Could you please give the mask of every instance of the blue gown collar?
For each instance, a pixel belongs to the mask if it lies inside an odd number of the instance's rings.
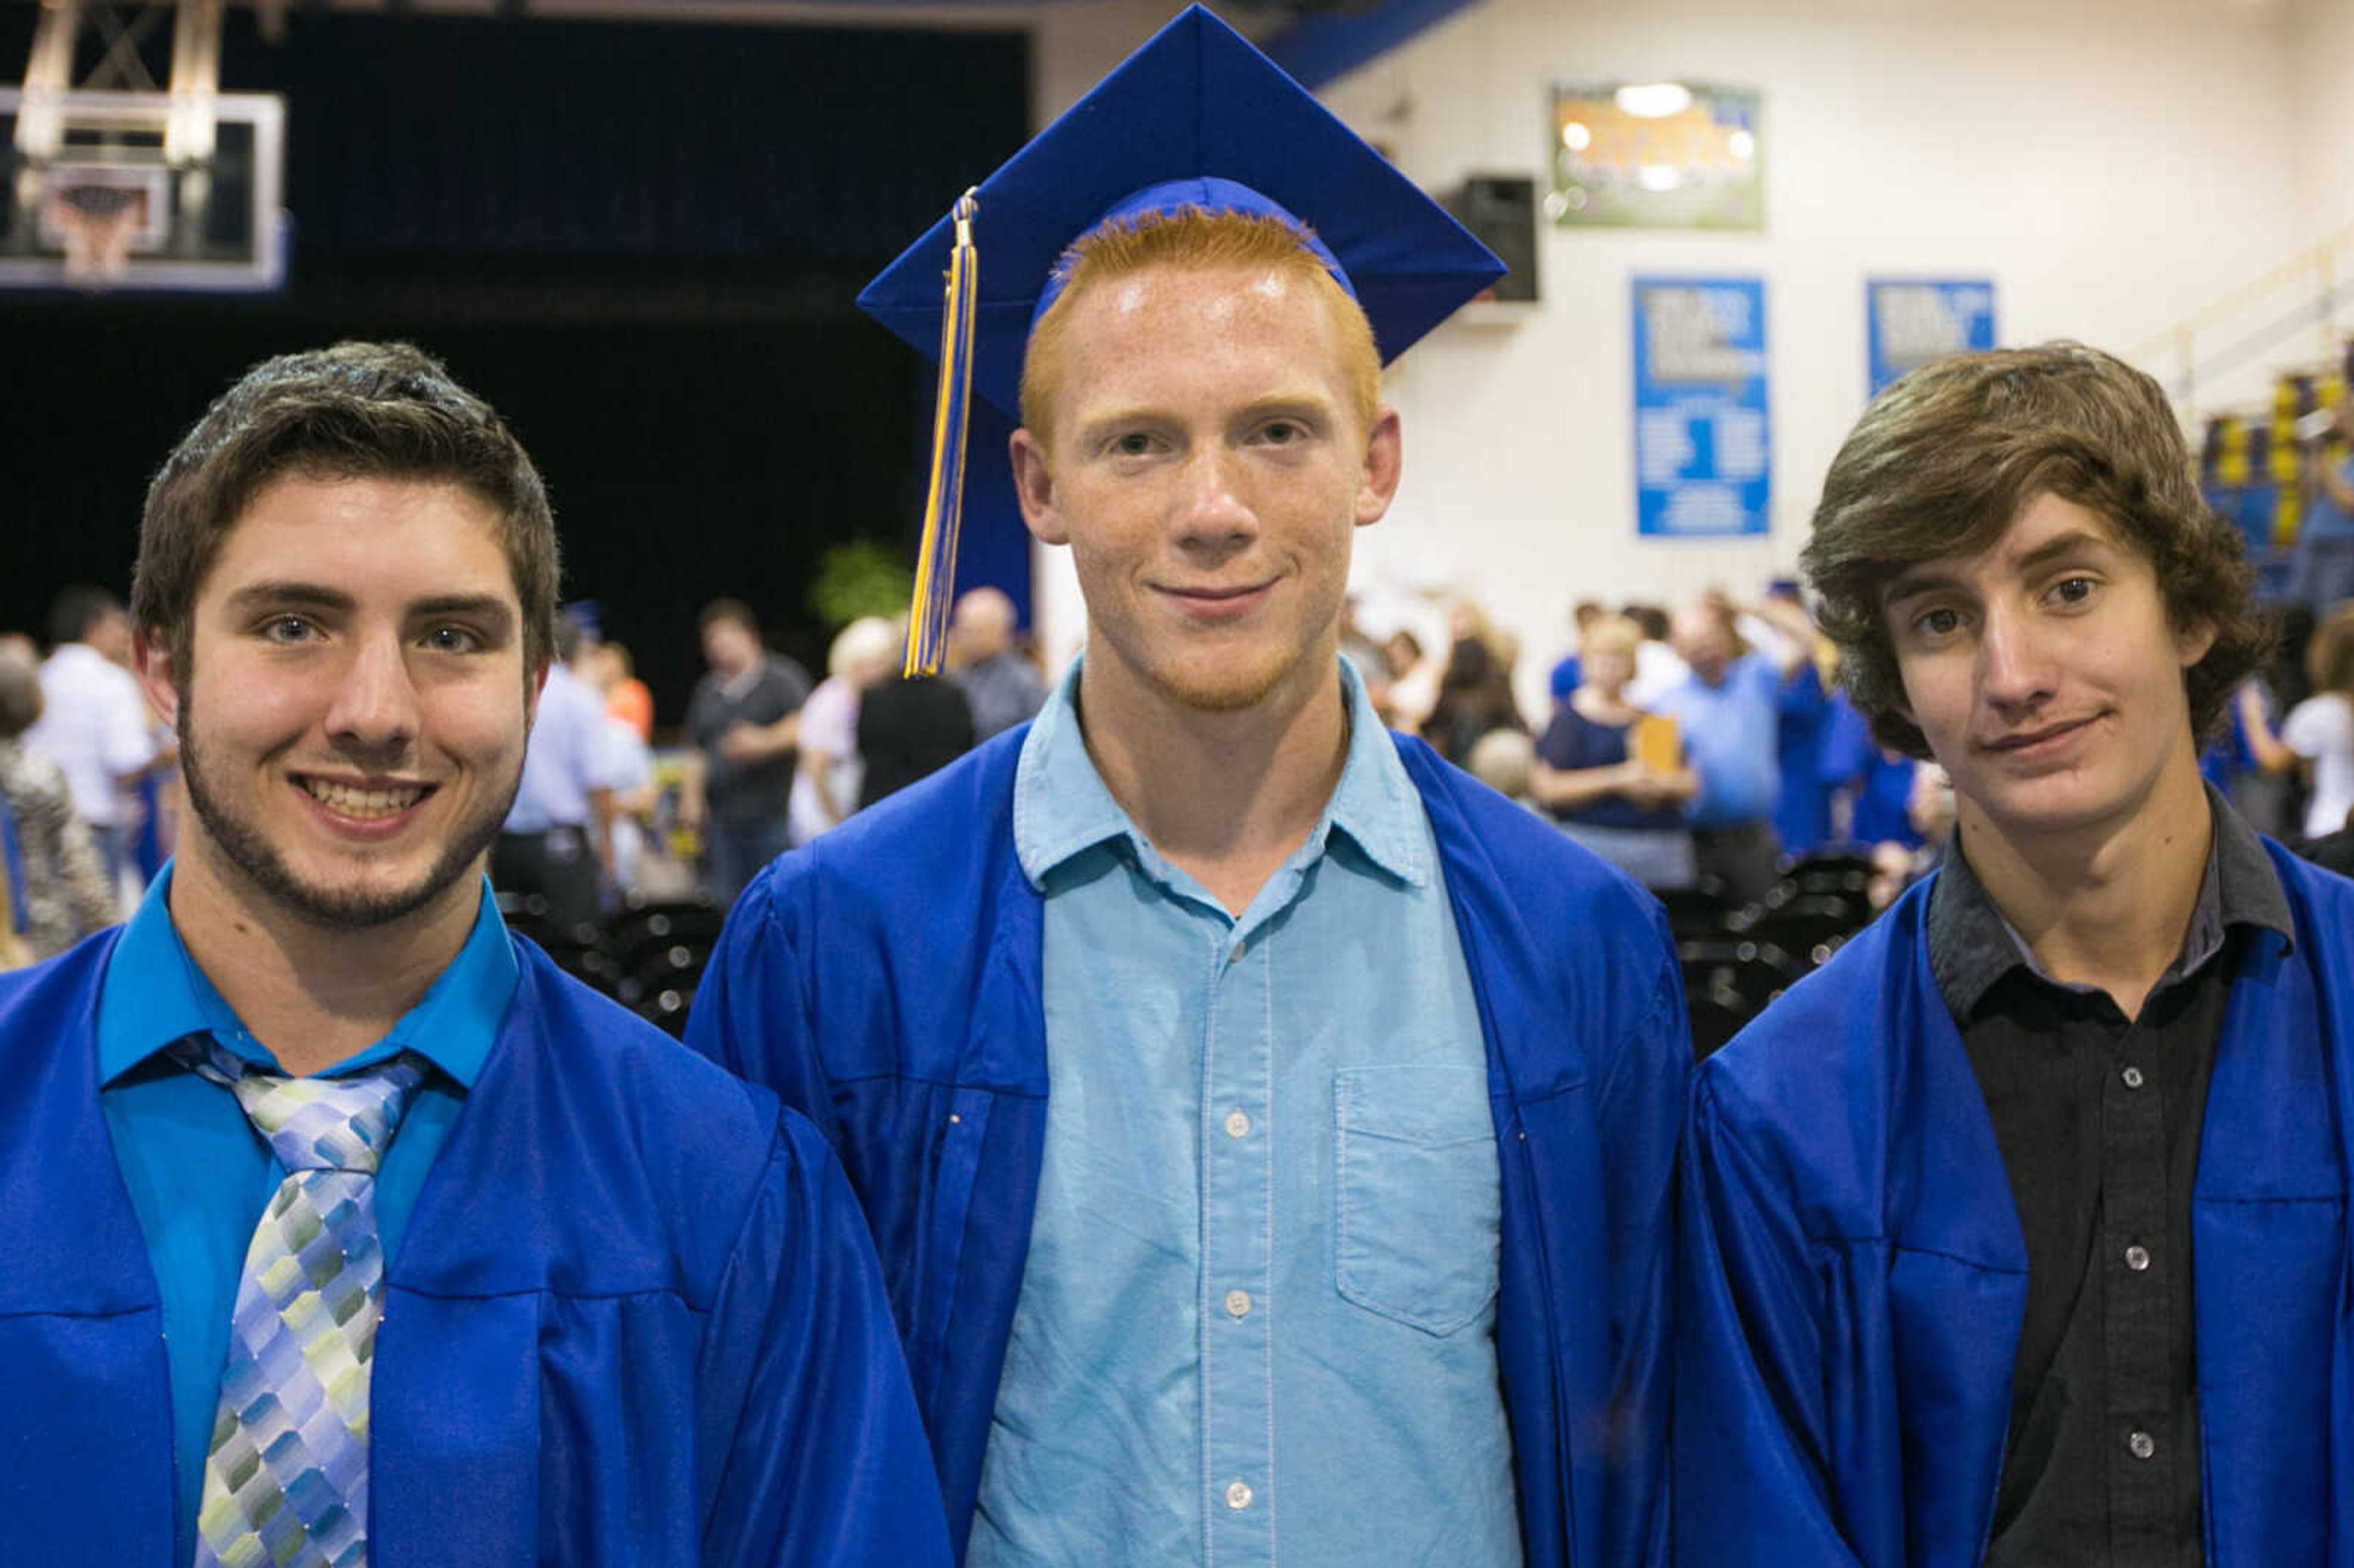
[[[167,900],[174,869],[168,862],[151,885],[114,947],[102,983],[98,1019],[98,1075],[102,1086],[110,1084],[187,1034],[204,1032],[253,1064],[275,1070],[273,1056],[245,1027],[189,954],[174,926]],[[517,987],[518,964],[487,880],[483,880],[475,924],[455,959],[389,1033],[341,1067],[365,1066],[408,1050],[422,1055],[458,1085],[470,1089],[479,1076]]]

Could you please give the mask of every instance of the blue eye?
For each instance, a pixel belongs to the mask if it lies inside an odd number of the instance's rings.
[[[464,628],[453,626],[436,627],[426,634],[425,642],[435,651],[452,653],[462,653],[479,651],[483,645],[482,640],[473,632]]]
[[[264,639],[274,642],[292,643],[307,640],[313,632],[310,623],[295,616],[279,616],[265,622],[261,630]]]

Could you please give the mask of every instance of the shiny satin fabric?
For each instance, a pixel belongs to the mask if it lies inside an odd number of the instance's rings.
[[[1960,1568],[1979,1562],[1991,1529],[2026,1284],[2026,1250],[1983,1098],[1927,963],[1923,884],[1701,1068],[1696,1083],[1683,1176],[1684,1254],[1679,1329],[1675,1520],[1679,1561],[1696,1565],[1771,1563]],[[2258,931],[2235,977],[2208,1097],[2192,1217],[2208,1568],[2354,1563],[2354,1300],[2347,1233],[2347,1172],[2354,1167],[2354,886],[2266,845],[2297,920],[2295,948]]]
[[[1041,1004],[1042,903],[1015,860],[1012,794],[1024,726],[774,864],[739,899],[698,992],[688,1042],[811,1115],[840,1151],[873,1229],[934,1448],[954,1542],[965,1541],[1030,1234],[1044,1137],[1045,1027]],[[1481,1016],[1500,1168],[1502,1225],[1497,1348],[1512,1435],[1523,1547],[1530,1568],[1664,1563],[1668,1552],[1666,1470],[1675,1150],[1691,1056],[1679,973],[1657,903],[1534,817],[1443,763],[1418,740],[1395,740],[1428,814]]]
[[[536,948],[518,943],[524,976],[501,1035],[423,1190],[388,1278],[373,1375],[371,1559],[374,1568],[801,1563],[883,1568],[946,1562],[938,1497],[871,1251],[846,1182],[814,1129],[558,973]],[[0,1563],[186,1562],[191,1543],[175,1540],[171,1409],[154,1280],[101,1113],[95,1079],[94,1012],[111,935],[0,982]]]

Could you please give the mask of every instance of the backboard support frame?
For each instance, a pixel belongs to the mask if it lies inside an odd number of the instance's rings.
[[[0,243],[0,290],[90,290],[93,282],[69,275],[66,258],[40,221],[51,194],[63,184],[132,185],[162,192],[166,210],[152,212],[123,274],[96,286],[134,292],[268,292],[285,286],[287,223],[282,210],[285,105],[275,94],[60,90],[0,87],[0,117],[9,121],[12,205]],[[250,209],[243,244],[228,254],[207,254],[207,234],[219,158],[237,156]],[[231,136],[224,148],[221,129],[229,126],[250,127]]]

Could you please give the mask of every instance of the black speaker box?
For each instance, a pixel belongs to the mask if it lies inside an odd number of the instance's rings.
[[[1445,204],[1460,223],[1491,249],[1510,270],[1494,286],[1490,296],[1498,302],[1535,302],[1540,297],[1537,263],[1536,181],[1527,176],[1501,175],[1471,175]]]

